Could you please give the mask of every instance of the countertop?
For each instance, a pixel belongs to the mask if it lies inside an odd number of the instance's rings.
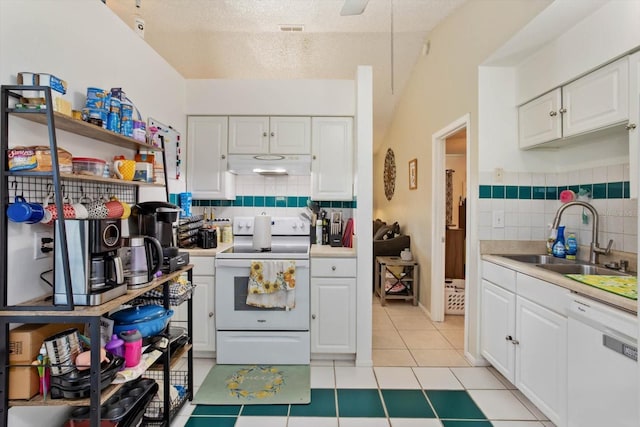
[[[329,245],[317,245],[313,244],[310,249],[310,256],[313,258],[326,258],[324,257],[347,258],[356,257],[356,252],[355,248],[336,247],[332,247]],[[182,251],[186,251],[192,256],[201,256],[208,257],[206,256],[215,257],[220,252],[232,246],[234,243],[220,243],[217,248],[207,249],[196,248],[190,249],[179,249]]]
[[[180,251],[184,251],[188,252],[192,256],[207,256],[214,257],[220,252],[232,246],[234,243],[218,243],[217,248],[207,249],[198,248],[186,249],[181,248]]]
[[[532,264],[517,261],[506,258],[499,255],[483,254],[482,260],[488,261],[553,284],[565,288],[582,295],[611,305],[632,313],[637,314],[638,310],[638,302],[588,285],[583,284],[563,276],[564,275],[540,268]],[[540,251],[536,253],[544,253]]]
[[[355,247],[350,248],[344,247],[333,247],[329,245],[322,245],[312,244],[310,250],[310,258],[356,258],[356,252]]]

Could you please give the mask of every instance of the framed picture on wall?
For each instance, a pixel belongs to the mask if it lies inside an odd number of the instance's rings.
[[[409,190],[413,190],[417,189],[417,176],[418,172],[417,165],[417,159],[413,159],[409,161]]]

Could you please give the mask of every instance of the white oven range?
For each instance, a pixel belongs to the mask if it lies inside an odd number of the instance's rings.
[[[216,342],[217,364],[308,364],[310,360],[310,346],[309,323],[310,308],[309,297],[310,278],[309,271],[309,222],[296,217],[273,217],[271,227],[271,250],[253,250],[254,217],[236,217],[233,222],[234,242],[232,247],[216,255],[215,307],[216,311]],[[255,307],[247,304],[248,284],[251,266],[254,261],[275,261],[278,260],[295,262],[295,307],[290,309]]]

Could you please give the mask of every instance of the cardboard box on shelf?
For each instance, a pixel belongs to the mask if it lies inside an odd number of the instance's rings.
[[[57,333],[70,328],[77,328],[81,333],[84,328],[84,324],[62,324],[57,323],[53,324],[26,324],[13,329],[9,333],[9,360],[10,364],[18,363],[21,364],[29,364],[35,360],[45,339]]]
[[[9,367],[9,386],[8,399],[29,399],[39,393],[39,378],[37,368],[34,364],[33,366],[19,366]],[[21,362],[21,364],[27,365],[27,362]]]

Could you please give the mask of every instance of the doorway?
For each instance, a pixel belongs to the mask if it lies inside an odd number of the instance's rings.
[[[436,133],[432,136],[432,227],[431,302],[431,317],[433,321],[445,321],[445,313],[456,307],[455,313],[464,316],[467,310],[466,302],[469,252],[467,248],[467,234],[468,226],[467,213],[468,190],[467,179],[470,169],[470,138],[469,134],[470,118],[467,114]],[[457,306],[448,307],[450,302],[455,302]],[[449,279],[452,283],[446,283]]]

